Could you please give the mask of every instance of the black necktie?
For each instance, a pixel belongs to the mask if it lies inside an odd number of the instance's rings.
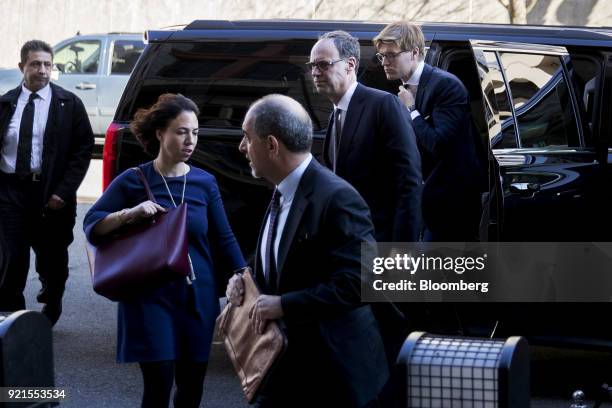
[[[266,242],[265,267],[267,282],[272,294],[277,292],[277,285],[278,275],[276,267],[276,260],[274,254],[274,245],[278,223],[278,217],[280,210],[280,198],[281,194],[278,189],[275,189],[271,200],[269,212],[269,224]]]
[[[34,106],[34,100],[39,96],[35,93],[31,93],[22,114],[20,125],[18,146],[16,160],[15,173],[19,175],[26,175],[31,172],[31,160],[32,144],[33,124],[35,107]]]

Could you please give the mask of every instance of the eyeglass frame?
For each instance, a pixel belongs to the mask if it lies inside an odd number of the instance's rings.
[[[375,55],[381,64],[385,61],[383,60],[386,59],[390,62],[393,62],[400,54],[408,52],[410,52],[413,50],[403,50],[399,52],[387,53],[383,54],[378,52]],[[390,53],[391,54],[393,55],[391,57]]]
[[[312,72],[313,71],[315,67],[321,72],[325,72],[326,71],[332,66],[338,62],[347,60],[345,58],[341,58],[339,59],[334,60],[332,59],[331,61],[323,60],[315,62],[310,62],[305,63],[306,67]],[[326,63],[325,68],[323,68],[319,65],[322,63]]]

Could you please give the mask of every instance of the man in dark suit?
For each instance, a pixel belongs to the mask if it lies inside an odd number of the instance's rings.
[[[420,215],[421,183],[420,159],[415,137],[409,118],[395,95],[358,84],[356,75],[360,57],[359,41],[344,31],[334,31],[322,35],[311,51],[309,64],[317,92],[328,97],[334,106],[334,112],[330,118],[325,141],[323,157],[326,166],[353,185],[363,197],[370,208],[375,228],[376,239],[380,242],[414,242],[419,240],[421,221]]]
[[[477,241],[481,211],[481,191],[486,188],[486,174],[477,157],[476,150],[477,137],[473,131],[468,91],[458,78],[447,72],[424,63],[424,36],[419,26],[406,22],[397,22],[388,25],[373,40],[378,51],[377,56],[383,65],[387,78],[391,80],[401,79],[403,83],[398,94],[411,118],[421,154],[425,184],[423,192],[422,210],[425,227],[424,241]]]
[[[338,175],[348,181],[363,197],[370,208],[375,229],[375,237],[378,242],[415,242],[420,239],[422,178],[420,157],[410,119],[397,97],[387,92],[367,87],[357,82],[357,74],[360,58],[360,46],[357,39],[345,31],[334,31],[323,34],[312,48],[309,65],[317,92],[328,97],[335,107],[329,122],[323,152],[324,163]],[[378,303],[372,305],[382,333],[389,364],[393,364],[408,332],[408,319],[396,306],[390,303]]]
[[[35,251],[36,267],[42,286],[37,299],[44,304],[43,311],[54,325],[61,313],[62,298],[68,274],[68,247],[73,239],[72,232],[76,215],[76,192],[86,173],[90,160],[94,140],[92,130],[83,104],[75,95],[49,82],[53,63],[53,50],[47,43],[36,40],[26,42],[21,50],[21,60],[19,67],[23,73],[23,83],[0,98],[0,311],[13,311],[25,308],[24,291],[30,262],[30,247]]]
[[[361,243],[374,245],[373,228],[367,205],[354,188],[322,166],[310,154],[312,139],[312,123],[307,113],[299,103],[287,96],[269,95],[255,102],[248,111],[243,124],[244,137],[239,150],[246,155],[254,176],[265,178],[276,186],[260,233],[255,260],[255,277],[263,293],[251,311],[253,324],[258,332],[264,332],[267,321],[281,318],[286,328],[288,346],[261,392],[258,402],[260,407],[313,407],[317,406],[360,407],[377,406],[377,395],[388,376],[383,346],[377,324],[369,305],[362,304],[360,300]],[[231,279],[227,292],[231,302],[241,304],[242,279],[237,275]]]

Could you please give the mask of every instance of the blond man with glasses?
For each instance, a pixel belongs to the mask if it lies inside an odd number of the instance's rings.
[[[486,175],[476,153],[477,136],[473,130],[469,95],[467,89],[457,77],[447,72],[424,63],[425,40],[420,27],[409,22],[401,21],[387,25],[373,40],[379,58],[388,80],[402,80],[398,94],[405,111],[410,114],[422,159],[422,171],[425,182],[422,201],[422,212],[425,227],[423,237],[424,241],[477,241],[481,212],[481,192],[486,184]]]

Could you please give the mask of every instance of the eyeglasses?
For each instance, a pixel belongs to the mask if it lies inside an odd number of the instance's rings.
[[[401,54],[407,52],[409,52],[409,50],[402,50],[404,51],[396,52],[391,52],[383,54],[381,53],[377,53],[375,54],[377,58],[381,63],[383,62],[385,58],[390,62],[392,62]]]
[[[343,59],[339,59],[330,61],[323,60],[315,62],[309,62],[305,63],[306,67],[310,70],[312,71],[315,67],[319,69],[321,72],[325,71],[331,66],[336,63],[345,60]]]

